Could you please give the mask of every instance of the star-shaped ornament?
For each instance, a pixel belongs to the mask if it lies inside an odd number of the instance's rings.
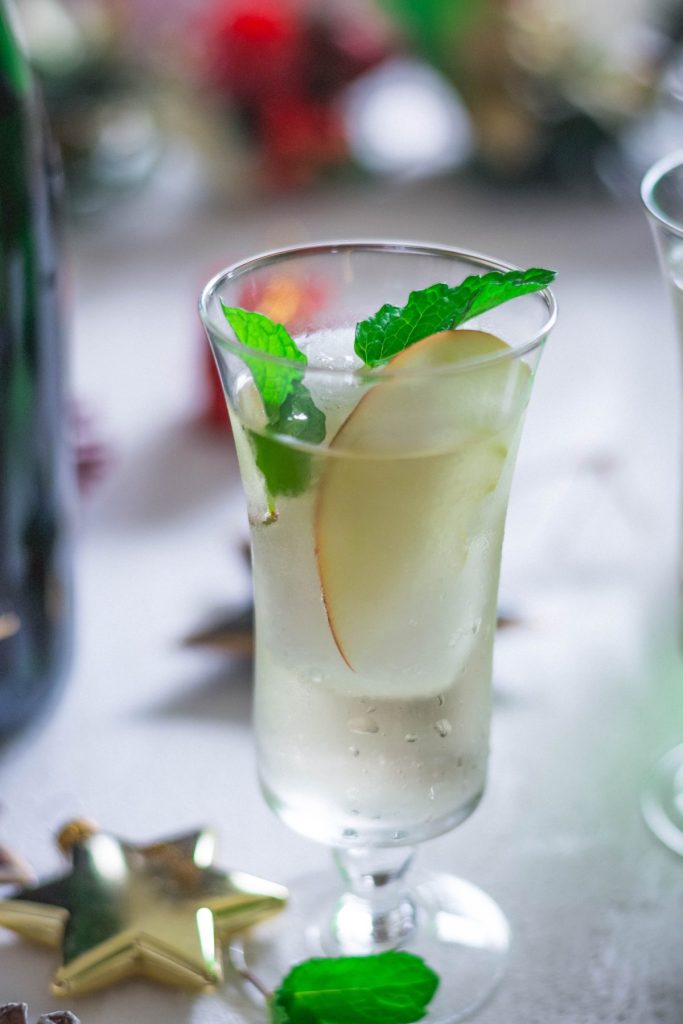
[[[212,866],[216,839],[206,829],[151,845],[140,846],[127,843],[82,821],[70,822],[57,838],[61,848],[73,860],[71,872],[37,887],[25,888],[0,903],[0,924],[25,937],[53,947],[61,947],[63,962],[52,978],[52,991],[54,995],[69,996],[90,992],[136,975],[195,992],[209,988],[223,981],[220,946],[230,935],[241,931],[283,909],[287,896],[286,888],[240,871],[223,872]]]

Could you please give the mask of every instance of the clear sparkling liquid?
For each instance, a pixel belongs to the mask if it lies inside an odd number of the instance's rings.
[[[391,623],[381,607],[372,608],[373,657],[359,667],[346,664],[331,626],[335,615],[324,602],[317,556],[318,494],[329,460],[346,457],[321,450],[312,457],[311,486],[302,495],[277,499],[277,519],[264,515],[263,481],[255,468],[250,443],[233,411],[233,422],[250,512],[257,621],[255,720],[260,778],[267,799],[286,822],[302,833],[330,844],[412,843],[447,830],[470,812],[484,788],[488,750],[491,656],[495,624],[498,569],[506,503],[522,407],[506,439],[508,455],[496,486],[467,510],[468,535],[451,544],[459,553],[452,572],[438,570],[446,552],[451,553],[448,517],[458,501],[473,501],[459,482],[452,501],[446,492],[446,515],[433,516],[434,489],[452,487],[463,458],[460,451],[367,459],[371,494],[358,494],[358,501],[380,501],[388,524],[398,503],[410,501],[415,523],[401,534],[399,548],[379,553],[373,571],[391,581]],[[309,386],[333,433],[359,398],[335,393],[314,381]],[[351,364],[348,335],[331,348],[330,364],[345,367]]]

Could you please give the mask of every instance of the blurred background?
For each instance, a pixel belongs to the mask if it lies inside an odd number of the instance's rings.
[[[621,193],[657,151],[675,141],[683,11],[679,0],[605,0],[598,11],[586,0],[570,4],[557,0],[106,0],[19,0],[30,52],[43,84],[51,119],[66,162],[72,210],[89,216],[162,178],[175,184],[175,200],[245,203],[260,193],[311,188],[327,183],[385,176],[394,179],[459,172],[506,187],[537,182],[582,189],[597,183]]]

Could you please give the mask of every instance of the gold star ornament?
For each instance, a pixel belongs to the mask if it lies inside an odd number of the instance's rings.
[[[74,996],[93,991],[136,975],[191,991],[202,991],[223,981],[220,946],[231,935],[245,929],[283,909],[287,896],[286,888],[239,871],[223,872],[213,867],[215,840],[211,832],[204,830],[146,846],[132,845],[79,820],[65,826],[57,839],[60,847],[73,863],[70,873],[36,887],[24,888],[0,903],[0,924],[27,938],[62,950],[62,962],[52,979],[52,993],[61,996]]]

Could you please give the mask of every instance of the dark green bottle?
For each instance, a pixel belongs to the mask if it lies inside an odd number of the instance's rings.
[[[66,443],[65,376],[60,295],[57,214],[60,176],[58,159],[51,143],[34,78],[16,32],[16,16],[11,0],[0,0],[0,736],[14,731],[38,713],[56,691],[63,676],[71,646],[70,553],[66,528],[66,510],[70,489]]]

